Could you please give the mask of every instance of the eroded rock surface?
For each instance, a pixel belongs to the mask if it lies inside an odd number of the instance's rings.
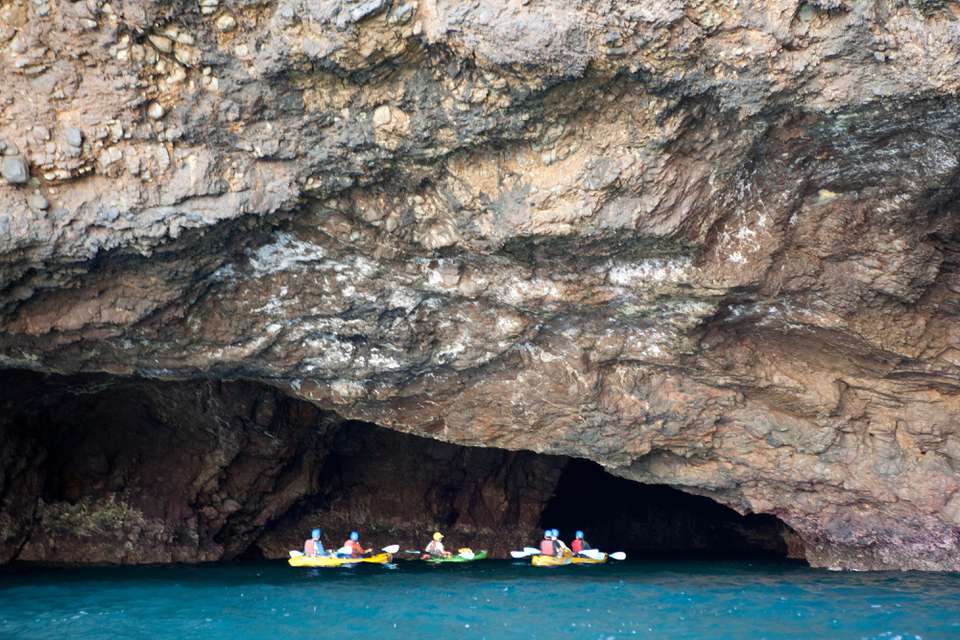
[[[452,442],[585,457],[626,478],[681,487],[746,512],[774,514],[796,530],[812,564],[853,568],[960,569],[960,304],[960,217],[957,213],[960,13],[953,2],[562,2],[558,0],[447,2],[106,3],[9,0],[0,6],[0,136],[29,163],[29,182],[0,182],[0,365],[45,371],[109,373],[159,378],[258,379],[337,414]]]

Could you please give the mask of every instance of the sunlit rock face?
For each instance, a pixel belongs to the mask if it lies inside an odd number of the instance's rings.
[[[61,373],[97,372],[171,379],[257,379],[339,415],[451,442],[585,457],[624,477],[707,495],[740,511],[775,515],[795,530],[812,565],[850,568],[960,569],[960,216],[957,211],[960,121],[957,5],[938,2],[552,2],[270,2],[250,7],[210,0],[197,4],[61,3],[6,5],[0,36],[5,180],[0,182],[0,365]],[[27,161],[30,180],[22,182],[18,157]]]

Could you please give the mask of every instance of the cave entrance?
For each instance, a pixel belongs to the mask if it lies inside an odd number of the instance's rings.
[[[572,538],[576,530],[583,530],[588,541],[595,547],[610,550],[621,550],[647,556],[655,554],[787,557],[788,553],[786,538],[790,530],[784,523],[772,515],[760,514],[742,515],[708,498],[685,493],[669,486],[644,484],[610,475],[599,464],[574,458],[565,466],[554,493],[541,514],[541,528],[558,528],[565,542]]]

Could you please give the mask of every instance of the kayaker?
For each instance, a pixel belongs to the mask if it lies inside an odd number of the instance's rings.
[[[555,555],[559,557],[572,555],[570,548],[560,539],[560,535],[558,529],[552,529],[552,538],[554,542],[556,550]]]
[[[306,540],[304,544],[304,555],[308,557],[317,557],[325,554],[323,545],[320,539],[321,531],[319,528],[314,528],[311,533],[311,538]]]
[[[554,530],[550,529],[544,530],[544,537],[540,544],[540,549],[541,555],[552,556],[558,555],[558,549],[552,536]]]
[[[578,556],[580,556],[584,550],[591,550],[593,547],[585,540],[583,531],[577,530],[575,536],[575,538],[570,545],[572,552]]]
[[[361,557],[371,552],[369,550],[364,548],[359,542],[359,533],[356,531],[352,531],[349,536],[348,540],[344,542],[343,547],[339,550],[337,555],[343,557]]]
[[[427,555],[431,557],[449,557],[452,555],[450,552],[446,551],[442,543],[443,535],[439,532],[434,532],[432,539],[427,545],[425,550]]]

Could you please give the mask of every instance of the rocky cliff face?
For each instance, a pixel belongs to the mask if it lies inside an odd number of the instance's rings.
[[[456,443],[588,458],[626,479],[672,485],[746,512],[776,515],[796,532],[812,565],[852,568],[960,569],[960,216],[957,212],[960,18],[956,3],[935,1],[577,2],[542,0],[295,2],[110,3],[8,0],[0,5],[0,136],[4,141],[0,206],[0,365],[63,373],[98,372],[151,379],[256,379],[338,415]]]

